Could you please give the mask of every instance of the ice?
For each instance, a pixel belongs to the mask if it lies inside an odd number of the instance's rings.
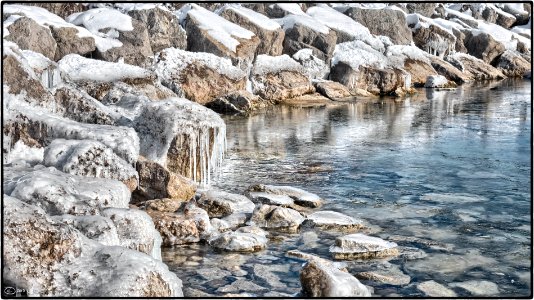
[[[305,14],[301,15],[291,14],[279,19],[274,20],[279,23],[285,31],[292,28],[296,25],[295,24],[307,27],[317,32],[319,32],[325,35],[329,33],[330,29],[326,26],[320,22],[319,22],[310,16]]]
[[[270,19],[264,15],[247,8],[243,7],[238,4],[228,4],[223,8],[226,9],[231,10],[245,18],[249,21],[262,28],[268,30],[273,31],[281,28],[278,23]]]
[[[425,87],[429,88],[433,88],[442,87],[448,84],[448,79],[441,75],[430,75],[432,76],[428,76],[427,81],[426,79]]]
[[[3,160],[4,164],[5,164],[20,160],[33,164],[42,162],[44,155],[44,148],[30,147],[25,144],[20,140],[16,142],[12,147],[11,142],[11,136],[4,136],[4,141],[8,142],[5,148],[8,149],[7,153],[3,156]]]
[[[295,3],[277,3],[275,4],[271,4],[271,8],[272,7],[275,5],[279,8],[291,14],[298,15],[305,15],[299,4]]]
[[[128,11],[147,10],[158,8],[167,11],[169,11],[167,7],[160,3],[116,3],[115,2],[114,7],[125,13],[130,12]]]
[[[291,71],[296,72],[303,73],[304,71],[301,65],[289,56],[286,54],[279,56],[272,56],[261,54],[263,55],[258,55],[255,62],[252,70],[252,74],[262,76],[269,74],[274,74],[278,73],[282,71]]]
[[[112,82],[126,79],[147,78],[153,75],[151,72],[140,67],[127,64],[102,61],[83,57],[77,54],[68,54],[59,61],[59,66],[63,72],[69,75],[70,79],[77,81],[86,80],[106,82]]]
[[[191,18],[194,18],[199,25],[199,28],[206,31],[210,36],[222,44],[228,49],[233,52],[235,52],[240,43],[238,39],[251,39],[254,35],[254,33],[240,26],[229,21],[218,15],[195,4],[186,4],[190,7],[186,14]]]

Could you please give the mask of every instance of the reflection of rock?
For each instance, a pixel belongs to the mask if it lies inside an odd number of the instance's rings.
[[[457,297],[456,293],[452,290],[432,280],[428,281],[426,281],[421,283],[417,285],[417,289],[424,293],[425,296],[430,297]]]
[[[237,194],[228,193],[223,191],[213,190],[209,190],[202,193],[200,198],[197,203],[202,208],[206,210],[211,218],[221,218],[237,213],[252,213],[255,207],[254,203],[245,196]]]
[[[255,209],[251,218],[250,222],[258,226],[263,228],[274,229],[287,232],[296,232],[301,224],[304,220],[304,218],[298,211],[288,208],[281,207],[277,206],[265,205],[259,205]]]
[[[382,239],[357,233],[336,238],[335,245],[331,246],[329,250],[335,259],[347,259],[370,258],[393,256],[398,255],[397,243],[389,242]]]
[[[303,226],[315,227],[323,229],[329,229],[345,231],[355,231],[364,226],[361,220],[358,220],[351,217],[338,212],[332,211],[320,211],[311,214],[307,216],[305,222],[304,220]]]
[[[458,287],[468,291],[474,296],[480,297],[489,296],[494,296],[499,294],[499,289],[497,285],[493,282],[488,281],[484,280],[471,280],[469,281],[453,283],[450,283],[449,286],[454,287]]]
[[[306,263],[300,274],[300,279],[303,291],[306,296],[313,297],[370,297],[371,295],[370,291],[353,276],[334,267],[322,264],[313,260]]]

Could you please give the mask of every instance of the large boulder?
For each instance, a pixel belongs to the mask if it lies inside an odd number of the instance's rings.
[[[516,18],[516,21],[514,25],[524,25],[528,23],[530,19],[530,14],[529,9],[527,9],[526,3],[504,3],[500,5],[502,5],[502,9],[503,11],[512,15]]]
[[[448,56],[444,59],[464,73],[468,74],[468,76],[476,80],[482,80],[503,79],[507,77],[498,69],[489,64],[482,60],[470,55],[458,52]]]
[[[234,64],[240,67],[244,70],[248,69],[255,55],[257,48],[260,43],[260,39],[251,31],[229,21],[218,15],[195,4],[187,4],[182,10],[186,10],[185,28],[187,32],[187,50],[194,52],[205,52],[214,54],[218,56],[230,58]]]
[[[304,294],[309,297],[371,297],[371,293],[367,287],[361,283],[353,276],[347,272],[342,271],[332,266],[314,260],[307,262],[300,273],[300,280]]]
[[[95,41],[93,37],[86,37],[84,36],[80,37],[79,30],[75,28],[69,27],[57,27],[51,26],[50,29],[53,36],[56,41],[57,46],[54,58],[57,61],[69,54],[75,54],[84,55],[93,52],[96,48]]]
[[[54,60],[57,47],[57,44],[49,29],[42,26],[29,17],[20,17],[7,27],[9,34],[6,38],[6,40],[14,42],[22,49],[29,50],[42,54],[51,60]]]
[[[505,28],[510,28],[516,21],[516,17],[504,11],[492,4],[485,4],[481,14],[481,17],[488,22],[497,24]]]
[[[136,170],[128,163],[113,152],[113,150],[100,142],[88,140],[72,140],[56,139],[45,148],[43,165],[54,167],[66,173],[75,175],[93,177],[116,179],[124,183],[131,191],[135,190],[138,184],[138,176]]]
[[[393,256],[398,255],[397,243],[389,242],[379,238],[373,237],[358,233],[336,238],[335,245],[331,246],[329,250],[335,259],[348,259],[371,258]]]
[[[259,55],[256,59],[254,66],[252,70],[251,79],[253,92],[263,98],[268,100],[279,101],[289,98],[297,97],[306,94],[313,93],[315,90],[308,77],[306,76],[302,66],[288,56],[289,55],[275,56]]]
[[[454,51],[455,44],[457,39],[455,35],[436,23],[432,23],[432,19],[425,18],[416,14],[412,15],[409,15],[409,26],[413,27],[412,30],[413,41],[416,46],[431,54],[442,57]]]
[[[263,228],[273,229],[278,230],[284,232],[288,232],[292,233],[297,232],[301,224],[305,219],[298,211],[288,208],[278,206],[266,205],[258,205],[254,211],[250,220],[250,223]]]
[[[219,97],[212,101],[206,104],[205,106],[219,113],[224,114],[234,115],[239,114],[247,114],[255,110],[266,107],[270,102],[262,99],[258,96],[251,93],[245,90],[241,90],[232,92]]]
[[[187,201],[193,198],[197,188],[197,184],[191,180],[177,173],[169,171],[168,169],[156,162],[148,160],[141,156],[137,162],[136,167],[139,178],[139,184],[137,189],[135,192],[136,200],[145,200],[165,198],[178,199],[178,200]]]
[[[293,54],[292,58],[302,65],[305,72],[311,80],[322,80],[327,78],[330,71],[330,66],[323,60],[313,54],[313,50],[308,48],[300,50],[294,54]]]
[[[503,72],[506,76],[513,77],[521,77],[528,76],[532,71],[532,66],[529,62],[516,52],[510,50],[506,50],[497,60],[496,67]]]
[[[154,53],[158,52],[166,48],[172,47],[180,49],[186,49],[187,45],[187,39],[185,30],[179,25],[179,20],[176,15],[173,14],[169,11],[161,7],[157,6],[153,8],[143,9],[133,9],[128,12],[128,15],[134,19],[140,21],[147,29],[151,48]]]
[[[412,41],[412,34],[406,23],[406,14],[400,10],[387,7],[383,9],[379,9],[352,7],[347,7],[343,13],[368,28],[371,33],[377,35],[381,35],[389,37],[394,44],[403,45],[409,45]]]
[[[206,210],[211,218],[221,218],[237,213],[252,213],[255,207],[254,203],[245,196],[212,189],[202,193],[199,200],[197,202],[198,206]]]
[[[506,50],[504,45],[493,38],[490,34],[482,32],[473,31],[469,31],[466,35],[464,42],[469,54],[481,59],[487,63],[490,64]]]
[[[233,23],[234,23],[254,33],[259,38],[260,42],[256,50],[256,54],[265,54],[273,56],[281,55],[283,50],[283,43],[285,35],[284,31],[278,23],[270,19],[264,15],[253,10],[234,4],[230,4],[225,6],[221,16]]]
[[[233,66],[230,60],[207,53],[195,53],[173,48],[169,48],[160,52],[155,59],[155,71],[161,79],[163,84],[172,90],[178,95],[186,98],[201,104],[209,103],[219,97],[235,91],[244,90],[246,86],[246,74],[238,68]]]
[[[444,76],[448,79],[458,84],[465,83],[471,81],[473,78],[469,76],[448,62],[437,57],[430,57],[431,63],[432,66],[437,73]]]

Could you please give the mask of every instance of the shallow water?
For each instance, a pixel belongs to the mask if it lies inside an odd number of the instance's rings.
[[[526,296],[530,293],[531,241],[531,179],[531,81],[504,81],[462,87],[453,91],[420,90],[418,95],[401,101],[388,98],[325,107],[307,108],[276,106],[250,117],[227,117],[228,154],[221,174],[215,181],[215,186],[228,191],[242,193],[249,184],[260,183],[300,187],[324,197],[328,202],[320,209],[337,211],[366,220],[369,234],[396,241],[402,247],[417,247],[426,253],[426,257],[412,260],[402,258],[353,262],[349,267],[350,272],[369,271],[385,266],[412,277],[409,285],[397,286],[362,280],[373,288],[376,296],[423,296],[414,286],[426,280],[433,280],[444,285],[471,280],[485,280],[497,283],[500,297]],[[184,280],[185,291],[188,296],[201,296],[200,291],[216,295],[225,295],[231,288],[221,288],[242,277],[264,288],[251,287],[249,293],[256,296],[276,296],[275,292],[294,294],[300,290],[298,275],[302,262],[284,257],[286,250],[297,249],[329,258],[328,248],[340,233],[309,231],[293,235],[277,234],[279,240],[270,242],[267,250],[252,254],[217,253],[204,244],[162,249],[164,261]],[[254,264],[261,264],[280,280],[267,276]],[[466,290],[448,286],[460,296],[470,296]],[[211,276],[199,275],[198,269],[211,268]],[[218,268],[225,272],[213,275]]]

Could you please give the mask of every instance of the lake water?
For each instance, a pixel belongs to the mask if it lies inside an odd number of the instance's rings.
[[[227,191],[241,193],[251,184],[258,183],[295,186],[320,195],[327,201],[321,210],[335,210],[366,221],[369,234],[397,242],[398,246],[419,248],[414,257],[349,262],[350,273],[379,270],[397,277],[410,276],[410,283],[401,286],[363,280],[364,284],[372,286],[376,296],[422,296],[415,286],[424,281],[433,280],[453,290],[460,296],[473,295],[454,284],[459,282],[484,280],[495,283],[501,297],[527,296],[530,292],[531,246],[531,81],[508,80],[464,87],[451,91],[420,90],[418,95],[402,100],[387,98],[324,107],[304,108],[276,106],[249,117],[226,117],[228,152],[221,175],[215,179],[215,186]],[[219,296],[229,293],[247,292],[252,296],[278,296],[297,293],[301,288],[298,277],[302,262],[284,257],[285,251],[297,249],[329,258],[328,248],[340,233],[313,231],[290,234],[277,234],[266,250],[252,254],[219,253],[204,245],[192,245],[163,249],[164,262],[183,279],[186,296],[207,296],[202,292]],[[228,285],[238,279],[245,279],[256,284],[237,288]]]

